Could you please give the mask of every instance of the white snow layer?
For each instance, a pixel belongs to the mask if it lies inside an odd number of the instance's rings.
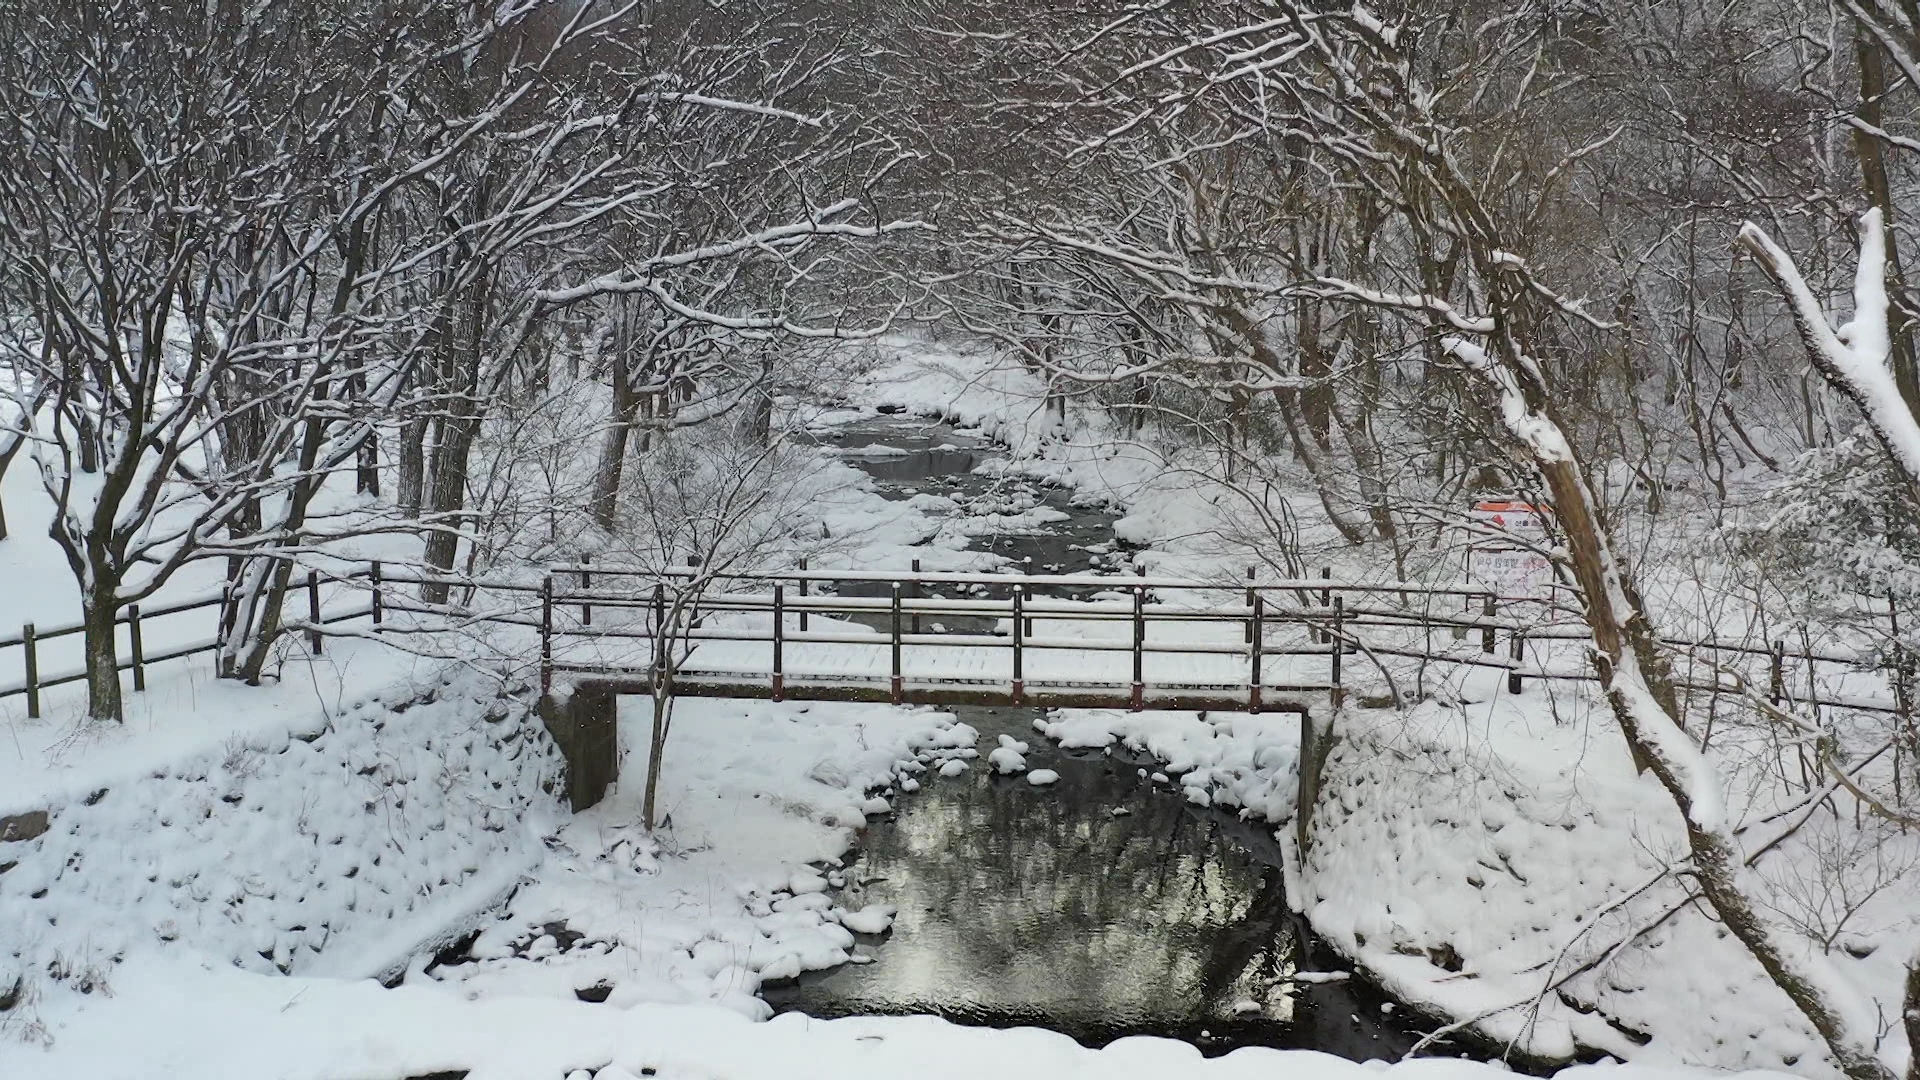
[[[391,970],[446,927],[499,900],[537,859],[540,845],[530,826],[555,819],[559,756],[523,700],[497,696],[491,683],[452,675],[438,686],[364,696],[333,717],[315,713],[308,724],[257,730],[153,766],[82,797],[46,804],[47,829],[34,837],[0,843],[0,987],[20,976],[31,994],[47,980],[112,986],[116,962],[155,950],[263,973],[322,973],[364,978]]]
[[[1189,1044],[1154,1038],[1125,1038],[1098,1050],[1082,1047],[1066,1036],[1033,1028],[1005,1030],[960,1027],[931,1017],[818,1020],[790,1014],[760,1025],[711,1007],[644,1005],[631,1008],[509,997],[470,1000],[435,985],[383,990],[371,982],[267,978],[229,970],[182,972],[141,962],[128,964],[115,994],[76,1018],[58,1058],[36,1045],[0,1039],[0,1075],[11,1077],[72,1076],[95,1080],[336,1080],[341,1077],[395,1078],[466,1070],[467,1080],[621,1080],[651,1075],[666,1080],[843,1080],[850,1076],[912,1077],[916,1080],[975,1080],[983,1075],[1016,1080],[1267,1080],[1280,1075],[1296,1080],[1486,1080],[1511,1075],[1502,1065],[1434,1058],[1396,1064],[1356,1063],[1316,1052],[1248,1048],[1208,1060]],[[1582,1066],[1559,1073],[1560,1080],[1729,1080],[1726,1073],[1631,1066]]]

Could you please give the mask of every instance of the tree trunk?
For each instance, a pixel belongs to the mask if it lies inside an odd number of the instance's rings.
[[[25,444],[24,436],[14,436],[10,444],[4,451],[0,451],[0,485],[4,485],[4,479],[9,467],[21,447]],[[4,506],[4,502],[0,500],[0,541],[4,541],[8,535]]]
[[[1909,1061],[1907,1080],[1920,1080],[1920,955],[1909,963],[1906,982],[1903,1010],[1904,1026],[1909,1045]]]
[[[1497,358],[1470,344],[1455,342],[1452,352],[1489,383],[1499,399],[1494,407],[1546,481],[1580,593],[1602,687],[1637,766],[1652,771],[1681,814],[1692,859],[1692,873],[1710,907],[1822,1037],[1840,1069],[1853,1080],[1894,1080],[1891,1072],[1879,1063],[1864,1033],[1852,1031],[1843,1010],[1797,953],[1791,933],[1773,924],[1750,899],[1740,880],[1744,863],[1717,807],[1702,805],[1702,798],[1720,799],[1716,780],[1685,732],[1672,683],[1658,657],[1656,637],[1618,559],[1577,455],[1552,411],[1547,388],[1535,364],[1506,330],[1496,340]]]
[[[441,432],[433,449],[430,482],[425,499],[431,527],[426,539],[424,558],[431,573],[451,575],[457,555],[470,453],[479,422],[476,396],[487,303],[489,272],[485,266],[474,268],[444,343],[454,351],[448,358],[447,368],[452,374]],[[450,587],[444,582],[430,582],[423,587],[422,598],[431,603],[447,603]]]
[[[663,682],[655,691],[653,698],[652,725],[647,773],[643,799],[643,827],[650,832],[656,827],[659,785],[664,747],[671,720],[672,697],[669,682]]]
[[[1334,407],[1331,365],[1322,335],[1320,304],[1311,298],[1296,301],[1296,315],[1301,377],[1311,381],[1300,391],[1300,406],[1309,432],[1321,451],[1330,451]]]
[[[612,414],[596,470],[592,507],[595,521],[604,530],[612,531],[617,511],[619,490],[627,448],[634,422],[638,396],[632,388],[630,352],[632,335],[623,302],[616,310],[613,355],[611,367]]]
[[[117,667],[115,586],[110,583],[92,588],[83,598],[83,616],[86,680],[88,691],[88,716],[94,720],[123,721],[123,702]]]
[[[773,364],[771,356],[763,355],[757,380],[752,392],[752,399],[747,406],[747,415],[743,425],[746,434],[754,445],[765,447],[770,443],[774,401]]]
[[[398,474],[396,497],[404,516],[416,520],[420,513],[424,487],[426,422],[423,417],[406,421],[401,430],[398,452]]]
[[[1854,131],[1853,141],[1862,172],[1863,187],[1871,206],[1881,209],[1884,224],[1889,294],[1888,328],[1891,348],[1889,359],[1897,389],[1910,412],[1920,413],[1920,364],[1916,363],[1911,317],[1905,306],[1904,276],[1895,235],[1893,196],[1881,139],[1865,131]],[[1861,76],[1860,119],[1875,128],[1881,128],[1884,121],[1882,100],[1887,91],[1884,49],[1864,28],[1856,28],[1856,50]]]

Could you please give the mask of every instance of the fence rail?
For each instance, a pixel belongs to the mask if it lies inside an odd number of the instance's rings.
[[[341,575],[313,569],[287,595],[289,632],[304,634],[310,653],[322,653],[327,626],[369,618],[376,631],[431,630],[434,617],[536,630],[543,690],[559,675],[619,676],[649,683],[668,676],[684,688],[728,689],[780,699],[800,684],[832,679],[885,689],[884,700],[901,701],[934,685],[1005,685],[1004,698],[1018,705],[1045,687],[1109,690],[1135,709],[1162,692],[1204,689],[1203,700],[1260,710],[1266,693],[1324,691],[1339,698],[1347,688],[1346,659],[1359,654],[1502,671],[1513,694],[1530,679],[1593,679],[1592,671],[1554,669],[1526,659],[1530,645],[1586,639],[1583,627],[1546,624],[1509,610],[1477,583],[1345,582],[1322,577],[1228,582],[1172,577],[1005,573],[814,570],[803,561],[795,571],[727,571],[691,565],[663,572],[587,561],[554,566],[539,580],[479,580],[387,571],[377,562]],[[225,592],[152,606],[130,605],[115,618],[129,645],[116,664],[142,692],[149,666],[217,650],[227,631]],[[1768,658],[1768,695],[1776,702],[1898,713],[1902,705],[1881,699],[1789,693],[1787,664],[1859,666],[1858,656],[1709,640],[1663,639],[1676,650]],[[85,632],[78,622],[50,627],[23,626],[18,635],[0,638],[0,652],[22,649],[22,681],[0,688],[0,699],[25,695],[30,717],[41,715],[41,690],[86,679],[85,669],[43,673],[39,650],[49,641]],[[830,676],[787,670],[789,649],[808,646],[885,647],[885,673],[839,672]],[[904,663],[909,650],[972,649],[1006,659],[1006,679],[912,674]],[[706,643],[757,643],[767,647],[765,671],[704,669],[695,655],[666,675],[659,639],[692,650]],[[1030,678],[1031,658],[1054,651],[1130,655],[1132,664],[1111,679]],[[146,628],[153,620],[219,608],[214,634],[146,649]],[[561,655],[568,643],[594,640],[653,642],[645,666]],[[392,586],[442,584],[469,598],[491,592],[517,599],[491,610],[416,601]],[[1216,657],[1203,681],[1147,677],[1148,656]],[[1446,649],[1381,640],[1375,630],[1478,635],[1477,646]],[[1269,663],[1283,657],[1325,657],[1325,681],[1269,677]],[[1035,622],[1125,626],[1119,638],[1035,633]],[[1154,639],[1150,627],[1232,627],[1213,638]],[[1712,695],[1737,691],[1716,671],[1709,682],[1683,675],[1678,688]],[[365,591],[365,600],[323,605],[322,586],[344,584]],[[1455,603],[1457,611],[1435,611],[1380,603],[1393,596]],[[941,619],[987,621],[987,629],[927,632],[925,622]],[[811,628],[814,617],[879,623],[864,632]],[[711,625],[721,615],[771,616],[743,626]],[[393,612],[428,618],[425,624],[400,628],[387,621]],[[1306,629],[1306,642],[1274,640],[1275,632],[1289,626]],[[1040,590],[1091,591],[1091,600],[1043,595]],[[1242,657],[1232,679],[1221,678],[1226,657]],[[975,595],[927,595],[941,588]]]

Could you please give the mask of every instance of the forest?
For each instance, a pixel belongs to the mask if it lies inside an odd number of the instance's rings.
[[[657,575],[905,565],[823,513],[845,481],[822,471],[818,410],[879,404],[982,427],[1030,474],[1123,512],[1121,541],[1189,577],[1301,579],[1447,584],[1489,543],[1536,556],[1543,575],[1520,618],[1564,629],[1583,682],[1498,704],[1465,683],[1371,657],[1390,690],[1377,720],[1342,717],[1316,821],[1335,831],[1289,854],[1288,897],[1336,951],[1437,1021],[1543,1061],[1597,1056],[1879,1080],[1920,1074],[1920,290],[1904,273],[1920,247],[1920,6],[1907,0],[1381,0],[1143,0],[1011,4],[987,0],[372,0],[0,3],[0,595],[0,627],[73,622],[78,684],[62,733],[134,729],[127,621],[199,588],[218,593],[214,680],[236,695],[293,685],[289,656],[375,635],[324,623],[309,571],[340,574],[340,596],[391,583],[386,646],[420,662],[528,677],[527,640],[490,638],[480,614],[535,619],[538,597],[488,601],[487,588],[587,562]],[[1345,834],[1380,811],[1347,797],[1393,755],[1414,773],[1383,833],[1453,834],[1449,799],[1532,801],[1613,839],[1532,865],[1620,864],[1608,889],[1542,879],[1475,838],[1509,895],[1552,894],[1533,915],[1478,884],[1445,916],[1349,915],[1373,887]],[[652,702],[643,834],[655,828],[672,695]],[[1765,1036],[1677,1015],[1740,984]],[[1509,961],[1516,997],[1453,995],[1450,979]],[[1538,508],[1539,533],[1508,532],[1473,510],[1493,503]],[[7,964],[47,966],[32,944],[0,949],[0,1042],[8,1036]],[[1161,757],[1160,744],[1119,718],[1097,735]],[[1126,464],[1129,487],[1096,488],[1102,460]],[[1535,723],[1560,733],[1502,763]],[[1419,896],[1410,861],[1381,895]],[[1518,724],[1483,747],[1487,709]],[[0,816],[0,876],[17,840]],[[1084,719],[1039,723],[1056,742]]]

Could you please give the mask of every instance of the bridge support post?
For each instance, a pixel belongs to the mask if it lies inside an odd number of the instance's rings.
[[[577,813],[598,803],[617,774],[617,696],[611,689],[584,684],[575,686],[563,699],[549,692],[542,695],[538,708],[539,714],[560,750],[566,765],[566,793],[571,810]]]
[[[1296,840],[1301,868],[1305,873],[1314,810],[1316,806],[1325,764],[1336,741],[1331,716],[1326,724],[1317,723],[1310,710],[1302,709],[1300,713],[1300,747],[1297,765],[1296,824]]]

